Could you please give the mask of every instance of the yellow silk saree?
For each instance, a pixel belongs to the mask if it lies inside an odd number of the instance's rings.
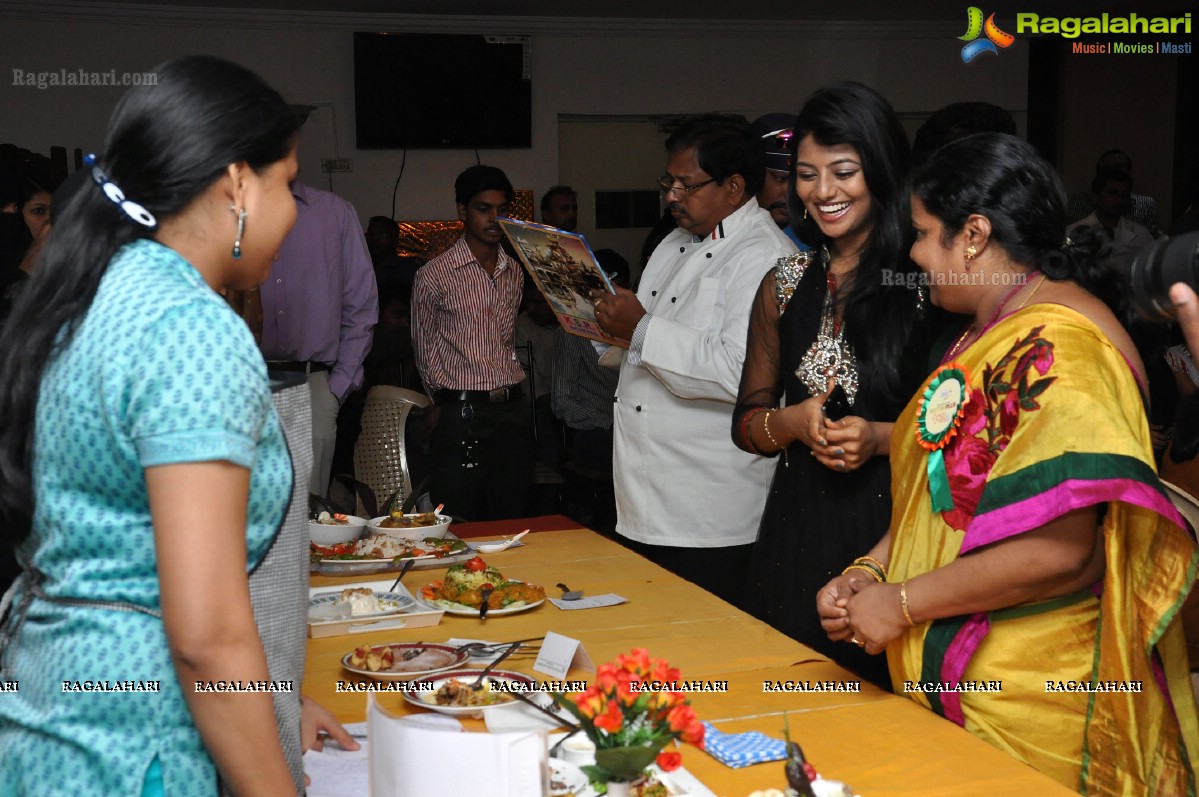
[[[895,423],[891,449],[893,507],[889,581],[912,579],[992,543],[1030,531],[1075,509],[1099,504],[1107,569],[1102,581],[1076,594],[1002,610],[919,623],[886,650],[894,688],[1066,785],[1088,795],[1194,794],[1199,732],[1178,612],[1196,576],[1199,555],[1156,477],[1143,402],[1133,373],[1123,356],[1089,320],[1062,305],[1034,305],[997,321],[971,346],[937,370]],[[955,430],[935,455],[919,436],[923,399],[954,368],[968,385]]]

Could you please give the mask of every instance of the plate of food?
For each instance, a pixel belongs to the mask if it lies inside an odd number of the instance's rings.
[[[319,594],[310,598],[309,621],[345,620],[353,618],[360,619],[386,616],[400,612],[421,607],[408,593],[375,591],[368,588],[347,588],[340,591]]]
[[[453,716],[482,716],[483,710],[515,706],[520,703],[510,692],[517,691],[526,692],[535,684],[534,680],[528,676],[511,671],[495,670],[485,676],[479,689],[473,689],[471,685],[483,671],[478,669],[456,670],[452,675],[434,675],[410,680],[404,692],[404,699],[413,705]]]
[[[544,588],[521,581],[506,579],[500,571],[488,565],[478,556],[464,563],[451,566],[442,580],[436,580],[422,586],[419,592],[419,600],[429,607],[443,610],[449,614],[461,616],[478,616],[482,605],[485,588],[490,587],[488,617],[510,614],[526,611],[542,604],[545,600]]]
[[[584,793],[589,787],[589,782],[587,777],[577,765],[558,758],[548,758],[549,772],[549,794],[553,797],[565,797],[569,796],[578,797]]]
[[[454,536],[408,540],[380,534],[371,534],[363,538],[331,546],[310,545],[310,563],[313,571],[331,575],[380,572],[399,569],[407,559],[417,560],[418,566],[423,561],[435,566],[442,560],[461,561],[474,554],[466,543]]]
[[[356,674],[382,681],[407,681],[444,672],[460,666],[469,659],[469,653],[449,645],[417,642],[384,644],[358,648],[344,655],[341,662],[344,669]]]

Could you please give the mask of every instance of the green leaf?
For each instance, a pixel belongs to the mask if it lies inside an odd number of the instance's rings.
[[[653,763],[663,745],[653,746],[623,747],[596,749],[596,765],[611,775],[610,780],[622,782],[627,782],[638,778],[649,765]]]
[[[1028,389],[1024,395],[1028,398],[1034,398],[1038,396],[1054,382],[1057,377],[1045,377],[1032,384]]]

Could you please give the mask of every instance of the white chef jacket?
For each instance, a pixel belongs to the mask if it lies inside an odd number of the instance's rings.
[[[751,198],[702,240],[678,228],[656,248],[643,273],[637,295],[650,316],[638,362],[626,355],[623,361],[614,404],[614,479],[619,533],[633,540],[655,545],[702,548],[748,544],[755,541],[775,462],[743,451],[733,444],[731,434],[732,414],[744,363],[749,316],[762,278],[779,259],[796,251],[796,247],[778,228],[770,215]]]

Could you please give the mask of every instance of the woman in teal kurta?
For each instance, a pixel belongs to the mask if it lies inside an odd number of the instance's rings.
[[[38,270],[0,337],[0,542],[15,544],[24,571],[0,608],[0,677],[17,689],[0,693],[0,794],[214,795],[220,778],[235,793],[294,795],[297,787],[285,764],[269,692],[211,692],[198,685],[221,681],[269,686],[268,668],[250,604],[246,575],[265,556],[291,497],[292,467],[267,384],[265,366],[249,331],[218,294],[222,289],[259,285],[296,214],[288,185],[295,174],[295,120],[279,95],[246,70],[215,58],[190,56],[157,67],[157,83],[127,93],[112,116],[102,156],[56,200],[55,225]]]
[[[41,573],[41,587],[48,596],[125,604],[156,613],[160,608],[153,527],[143,468],[167,464],[225,459],[251,470],[245,550],[250,567],[264,556],[291,494],[291,464],[271,402],[263,360],[246,325],[176,252],[144,238],[123,248],[110,265],[91,308],[69,346],[46,368],[36,422],[33,489],[38,497],[33,533],[20,550],[27,571]],[[29,788],[78,773],[87,790],[99,786],[115,794],[138,794],[141,775],[157,756],[167,774],[166,795],[212,795],[216,788],[213,769],[183,699],[183,686],[175,679],[161,619],[141,611],[33,600],[26,611],[19,595],[13,612],[25,614],[4,675],[19,681],[20,691],[0,697],[0,760],[21,762],[20,771],[0,775],[0,782],[19,777]],[[131,687],[128,692],[90,692],[88,681]]]

